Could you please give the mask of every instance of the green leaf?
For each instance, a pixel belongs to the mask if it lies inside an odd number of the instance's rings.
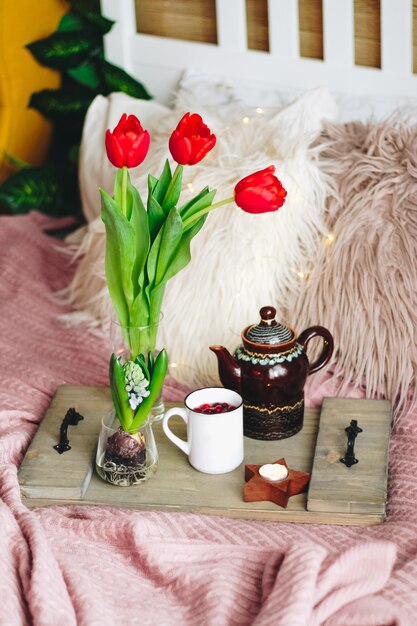
[[[153,288],[150,293],[150,311],[149,315],[151,324],[155,324],[160,318],[161,312],[161,308],[165,291],[166,285],[166,281]],[[155,338],[155,344],[156,342],[156,336]]]
[[[0,199],[5,202],[13,213],[19,214],[26,213],[31,210],[37,209],[50,215],[62,215],[65,211],[65,197],[71,185],[76,185],[76,180],[72,181],[71,172],[52,167],[27,167],[9,177],[0,187]],[[74,194],[71,201],[75,201]]]
[[[171,171],[168,159],[167,159],[164,166],[161,176],[158,181],[153,190],[153,195],[157,202],[162,206],[167,192],[172,179]],[[164,214],[168,214],[167,210]]]
[[[183,221],[184,221],[201,210],[206,208],[211,205],[216,193],[216,190],[212,190],[210,191],[208,187],[205,187],[197,196],[188,202],[179,209],[179,212],[181,216]]]
[[[82,30],[85,25],[84,21],[78,16],[74,13],[70,11],[62,16],[57,29],[58,32],[62,32]]]
[[[132,327],[141,327],[148,326],[150,322],[150,315],[148,301],[145,291],[141,290],[135,299],[130,309],[130,323]],[[132,357],[136,358],[137,354],[146,352],[150,348],[154,349],[150,341],[149,334],[144,333],[142,329],[138,330],[131,328],[130,337],[130,345]]]
[[[84,85],[92,90],[97,90],[100,84],[100,80],[99,75],[97,71],[96,66],[93,62],[87,62],[75,68],[67,70],[67,74],[74,80],[78,83]]]
[[[150,303],[151,292],[155,284],[158,257],[164,228],[163,230],[163,226],[159,231],[156,237],[151,245],[146,264],[147,280],[148,283],[145,289]]]
[[[84,28],[81,30],[56,32],[48,37],[29,44],[26,46],[41,65],[60,70],[65,70],[77,67],[93,52],[100,48],[101,42],[100,35],[92,28]]]
[[[158,182],[157,178],[149,174],[148,179],[148,193],[147,208],[149,229],[151,241],[154,241],[165,219],[165,212],[154,196],[154,191]]]
[[[53,119],[59,119],[70,115],[75,116],[84,116],[95,95],[89,90],[58,89],[60,90],[44,90],[32,94],[28,106],[37,110],[48,118]]]
[[[138,191],[131,183],[129,177],[128,182],[127,196],[131,198],[132,207],[130,221],[134,230],[136,240],[135,244],[136,248],[136,256],[134,265],[132,271],[132,279],[135,296],[143,286],[144,282],[144,270],[150,246],[150,237],[148,223],[148,215]]]
[[[148,356],[148,363],[149,379],[150,381],[153,374],[154,362],[155,362],[154,355],[153,351],[149,351]]]
[[[164,348],[159,353],[155,361],[149,388],[150,395],[146,398],[145,398],[136,411],[135,416],[131,425],[131,431],[138,429],[145,422],[150,411],[155,401],[162,389],[168,366],[168,357]]]
[[[17,168],[21,169],[31,167],[30,164],[23,160],[10,154],[6,151],[3,151],[3,155],[5,160],[11,165]]]
[[[183,225],[181,217],[174,206],[170,211],[163,227],[158,256],[155,277],[155,285],[165,282],[164,278],[167,273],[169,267],[175,257],[182,238],[183,229]]]
[[[96,8],[98,4],[97,2],[85,0],[71,0],[72,9],[75,11],[98,30],[103,35],[109,32],[115,22],[101,15],[100,11]]]
[[[111,64],[105,60],[101,60],[100,65],[103,78],[106,88],[105,93],[107,94],[116,91],[122,91],[135,98],[148,100],[152,98],[144,86],[120,68]]]
[[[135,359],[134,362],[140,366],[147,380],[150,381],[150,374],[149,370],[147,366],[146,360],[143,354],[140,353]]]
[[[167,190],[163,201],[162,206],[165,212],[167,212],[173,207],[177,205],[181,192],[182,184],[183,165],[178,165],[175,171]]]
[[[164,276],[164,282],[166,282],[184,268],[191,260],[191,253],[190,249],[191,241],[194,237],[202,228],[208,215],[204,215],[196,224],[183,233],[180,244],[177,249],[175,256],[170,263]]]
[[[118,357],[114,354],[112,354],[110,359],[109,376],[111,393],[115,410],[121,424],[123,430],[127,431],[131,428],[133,417],[133,412],[129,404],[129,399],[128,394],[125,388],[126,382],[123,368]]]
[[[157,183],[158,183],[158,179],[152,175],[150,173],[148,176],[148,187],[149,195],[153,194],[153,192],[155,188]]]
[[[133,228],[116,203],[104,190],[100,190],[102,198],[102,219],[106,228],[106,256],[105,260],[107,284],[114,307],[121,324],[125,326],[129,326],[129,311],[134,299],[134,292],[131,278],[132,270],[135,260],[135,234]]]

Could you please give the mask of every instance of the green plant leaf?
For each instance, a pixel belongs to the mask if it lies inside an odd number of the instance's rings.
[[[153,242],[165,220],[165,212],[154,196],[154,191],[159,180],[150,174],[148,177],[148,194],[147,207],[149,230],[152,243]]]
[[[102,198],[102,219],[106,228],[106,255],[105,260],[107,284],[116,313],[122,326],[129,326],[129,311],[134,299],[134,294],[132,280],[132,270],[135,259],[135,234],[133,228],[116,203],[106,191],[100,190]]]
[[[148,356],[148,367],[149,375],[149,379],[150,381],[153,373],[154,363],[155,362],[154,355],[153,351],[149,351]]]
[[[96,67],[95,63],[91,62],[87,62],[75,68],[67,70],[67,74],[74,80],[78,83],[87,87],[92,90],[97,90],[100,84],[100,78],[98,73]]]
[[[66,70],[77,67],[91,54],[95,51],[99,50],[101,45],[101,39],[99,34],[94,28],[84,28],[81,30],[56,32],[46,38],[31,43],[26,46],[37,60],[40,63],[45,66],[60,70]]]
[[[76,203],[76,198],[72,188],[76,188],[76,178],[72,180],[72,172],[66,168],[57,168],[49,166],[43,167],[27,167],[9,177],[0,187],[0,199],[4,201],[13,213],[20,214],[36,209],[50,215],[60,215],[68,213],[68,207],[73,209],[72,203]]]
[[[183,232],[183,225],[182,220],[176,208],[174,206],[170,211],[163,227],[161,240],[160,242],[155,275],[155,285],[165,282],[164,278],[170,265],[176,256],[178,249],[180,245]]]
[[[160,318],[161,312],[161,308],[165,291],[166,285],[166,281],[156,287],[152,288],[150,292],[150,299],[149,314],[150,324],[156,324]],[[156,343],[156,336],[155,341]]]
[[[130,222],[134,230],[136,238],[135,247],[136,245],[136,253],[135,262],[132,271],[132,280],[134,287],[135,296],[142,289],[144,282],[144,270],[150,246],[150,238],[148,222],[148,215],[138,191],[131,183],[129,177],[128,182],[128,195],[131,199],[132,209],[131,208]]]
[[[157,235],[151,245],[150,248],[146,264],[147,282],[145,289],[149,302],[151,297],[151,292],[155,285],[155,281],[157,265],[158,257],[162,238],[163,234],[163,226],[159,231]]]
[[[179,211],[183,221],[184,221],[201,210],[206,208],[211,205],[216,193],[216,190],[211,190],[211,192],[207,186],[194,198],[181,207]]]
[[[115,22],[101,15],[100,11],[97,8],[98,3],[90,0],[71,0],[71,5],[73,10],[93,26],[98,29],[100,33],[104,35],[110,31],[114,23]]]
[[[85,25],[84,21],[77,15],[71,11],[63,15],[59,23],[57,30],[59,32],[64,32],[82,30]]]
[[[158,179],[152,175],[150,173],[148,176],[148,187],[149,195],[152,195],[157,183],[158,183]]]
[[[145,291],[141,290],[135,299],[130,309],[130,320],[131,326],[140,327],[149,325],[150,321],[150,316],[148,300]],[[134,359],[140,353],[144,353],[147,349],[155,347],[150,344],[148,335],[144,337],[142,330],[136,331],[132,328],[130,333],[131,341],[131,352]]]
[[[119,358],[114,354],[112,354],[110,359],[109,376],[111,393],[116,414],[124,431],[128,431],[131,427],[133,418],[133,412],[129,404],[129,399],[128,394],[125,388],[126,384],[125,375]]]
[[[150,381],[150,374],[149,370],[147,366],[146,360],[143,354],[140,353],[134,360],[134,362],[140,366],[147,380]]]
[[[143,401],[139,406],[135,414],[131,427],[131,431],[138,429],[145,421],[155,401],[162,389],[168,366],[168,357],[164,348],[159,353],[155,361],[149,388],[150,395],[146,398]]]
[[[105,60],[101,60],[100,64],[102,76],[106,87],[105,94],[106,94],[116,91],[122,91],[135,98],[147,100],[152,99],[152,97],[143,85],[120,68],[111,64]]]
[[[191,261],[191,251],[190,249],[191,241],[202,228],[208,215],[204,215],[196,224],[183,233],[180,244],[177,249],[175,256],[171,261],[163,278],[164,282],[166,282],[174,276],[186,266]]]
[[[43,90],[32,94],[28,106],[37,110],[49,119],[59,119],[63,117],[74,116],[84,116],[90,104],[95,97],[91,90],[84,90],[61,89],[57,90]]]
[[[170,184],[172,179],[171,171],[168,159],[166,161],[161,175],[153,190],[153,195],[159,204],[163,207],[163,203]],[[166,216],[169,211],[165,211]]]
[[[3,155],[6,161],[11,165],[17,168],[21,169],[31,167],[29,163],[21,159],[10,154],[6,151],[3,151]]]
[[[165,194],[162,204],[164,211],[167,212],[173,207],[177,205],[181,192],[182,188],[182,184],[183,166],[179,164],[176,169]]]

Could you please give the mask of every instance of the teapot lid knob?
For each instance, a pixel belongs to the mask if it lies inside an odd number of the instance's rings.
[[[274,307],[270,306],[265,306],[260,309],[260,314],[261,320],[260,325],[263,326],[276,326],[277,322],[275,318],[276,316],[276,310]]]

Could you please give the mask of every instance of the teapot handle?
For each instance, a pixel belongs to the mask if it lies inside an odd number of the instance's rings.
[[[334,344],[333,338],[330,332],[326,328],[319,326],[313,326],[303,331],[297,339],[297,342],[301,344],[305,351],[310,340],[315,337],[318,336],[322,337],[324,345],[323,350],[321,354],[316,361],[309,366],[309,375],[321,369],[327,364],[331,357],[333,352]]]

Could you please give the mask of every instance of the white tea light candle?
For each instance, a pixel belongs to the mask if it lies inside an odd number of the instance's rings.
[[[267,480],[274,482],[282,480],[288,477],[288,470],[285,465],[279,464],[265,464],[259,468],[259,473],[261,477]]]

